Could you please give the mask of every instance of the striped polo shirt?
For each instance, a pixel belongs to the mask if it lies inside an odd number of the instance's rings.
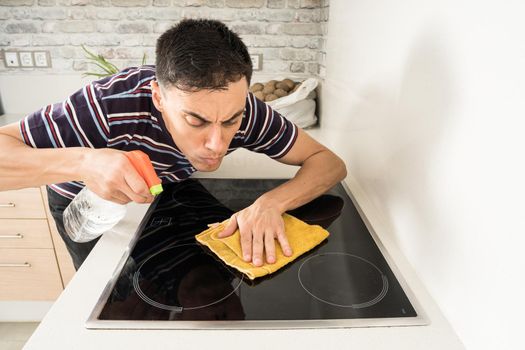
[[[181,181],[191,176],[196,170],[179,149],[167,129],[161,114],[153,104],[150,83],[155,77],[155,67],[150,65],[127,68],[114,75],[90,83],[70,96],[62,102],[48,105],[22,119],[19,124],[20,132],[25,143],[34,148],[55,148],[74,147],[111,148],[125,151],[140,150],[148,154],[157,174],[164,183]],[[245,112],[240,126],[229,146],[227,154],[241,147],[257,152],[263,153],[274,159],[282,157],[292,148],[298,133],[297,126],[288,120],[249,92],[246,97]],[[71,182],[51,184],[50,188],[62,196],[72,199],[85,186],[80,180]],[[99,163],[92,166],[104,166]]]

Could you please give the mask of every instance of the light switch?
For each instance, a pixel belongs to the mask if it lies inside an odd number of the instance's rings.
[[[18,67],[20,66],[18,57],[18,53],[15,51],[4,51],[4,58],[5,66],[8,67]]]
[[[33,64],[33,59],[32,52],[24,51],[20,51],[19,54],[20,61],[20,65],[23,67],[33,67],[34,63]]]
[[[35,66],[38,67],[50,67],[50,60],[48,51],[35,51],[34,54]]]
[[[254,71],[258,71],[262,69],[262,54],[254,54],[250,55],[252,62],[253,69]]]

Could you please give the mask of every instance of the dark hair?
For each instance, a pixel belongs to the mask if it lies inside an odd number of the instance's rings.
[[[160,84],[167,88],[174,86],[184,91],[196,91],[205,89],[214,90],[225,90],[229,83],[239,81],[244,75],[249,85],[252,73],[252,63],[247,48],[238,35],[230,30],[226,25],[219,21],[206,19],[184,19],[161,35],[157,40],[156,51],[156,77]]]

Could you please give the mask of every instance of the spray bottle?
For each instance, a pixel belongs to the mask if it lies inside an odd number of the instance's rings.
[[[101,198],[91,191],[85,186],[71,202],[65,210],[63,215],[64,225],[67,234],[73,241],[81,243],[91,241],[112,228],[126,215],[126,205],[116,203]],[[157,176],[149,158],[144,152],[136,150],[137,151],[126,152],[125,154],[139,174],[146,182],[150,190],[150,194],[156,195],[162,192],[161,180]]]

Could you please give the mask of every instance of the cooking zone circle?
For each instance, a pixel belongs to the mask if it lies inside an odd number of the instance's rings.
[[[237,291],[243,281],[243,277],[238,278],[228,267],[217,263],[215,259],[204,252],[198,244],[180,244],[163,250],[152,255],[142,262],[133,276],[133,285],[136,292],[143,301],[155,307],[166,310],[178,312],[205,308],[218,303],[228,298]]]
[[[368,260],[352,254],[335,252],[329,252],[312,256],[304,261],[299,268],[298,277],[301,286],[313,297],[320,301],[333,306],[340,307],[359,309],[371,306],[382,300],[388,291],[388,279],[380,269]],[[343,273],[346,277],[341,279]]]

